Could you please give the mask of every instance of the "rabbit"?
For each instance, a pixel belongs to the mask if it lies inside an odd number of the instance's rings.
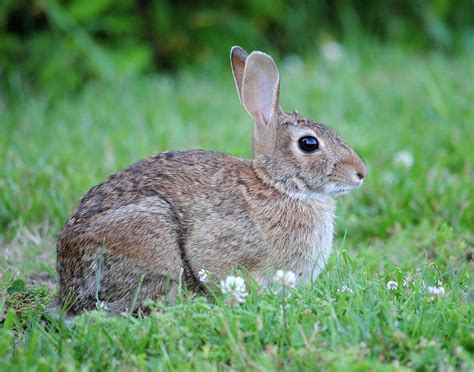
[[[175,299],[181,284],[196,293],[206,294],[206,287],[198,278],[199,270],[206,269],[218,278],[223,278],[235,269],[242,269],[251,274],[259,285],[265,286],[277,269],[292,270],[300,283],[315,280],[325,265],[331,252],[335,211],[335,197],[360,187],[367,174],[366,165],[351,147],[333,130],[296,113],[285,113],[279,106],[280,82],[279,72],[271,56],[258,51],[247,54],[240,46],[231,48],[231,66],[240,103],[253,119],[253,160],[245,160],[228,154],[201,150],[165,152],[146,158],[111,176],[102,183],[91,188],[83,197],[56,238],[60,302],[69,304],[69,311],[75,313],[95,308],[98,300],[114,311],[130,310],[133,301],[140,310],[145,300]]]

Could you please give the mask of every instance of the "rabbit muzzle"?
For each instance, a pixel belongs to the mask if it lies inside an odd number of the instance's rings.
[[[347,193],[362,186],[364,180],[367,176],[368,172],[366,164],[355,154],[347,160],[336,164],[328,178],[328,182],[325,186],[325,192],[334,195],[338,195]]]

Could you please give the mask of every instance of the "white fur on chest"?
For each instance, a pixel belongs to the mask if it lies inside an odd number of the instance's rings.
[[[325,267],[331,254],[334,228],[335,203],[331,200],[323,203],[319,202],[315,202],[314,211],[314,225],[307,238],[307,251],[306,251],[298,271],[303,274],[299,276],[302,282],[306,282],[316,279]]]

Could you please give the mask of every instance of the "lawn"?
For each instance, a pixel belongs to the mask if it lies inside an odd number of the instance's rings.
[[[368,165],[369,175],[362,189],[340,198],[338,203],[337,234],[330,263],[318,281],[296,288],[288,299],[252,285],[251,278],[246,278],[250,293],[244,304],[230,308],[220,294],[212,301],[201,298],[190,299],[185,292],[174,306],[152,303],[150,317],[112,316],[102,309],[73,318],[65,317],[54,305],[56,273],[53,239],[83,193],[112,173],[148,155],[165,150],[202,148],[251,157],[251,121],[239,104],[230,72],[208,74],[197,68],[174,77],[155,76],[104,83],[90,83],[77,95],[55,96],[19,87],[14,99],[0,101],[0,369],[5,370],[143,369],[262,370],[291,369],[428,370],[474,370],[474,286],[472,282],[474,233],[474,205],[471,198],[474,179],[474,115],[473,54],[467,50],[452,56],[408,51],[391,46],[362,43],[356,47],[347,47],[339,61],[328,60],[318,53],[302,61],[294,55],[280,61],[282,107],[330,125],[355,148]],[[430,294],[430,287],[442,287],[445,294]],[[388,281],[397,281],[397,289],[388,290]]]

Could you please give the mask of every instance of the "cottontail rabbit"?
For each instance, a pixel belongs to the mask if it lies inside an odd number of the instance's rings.
[[[196,275],[200,269],[206,269],[218,277],[226,276],[234,268],[242,268],[253,274],[259,284],[266,284],[268,274],[277,269],[292,270],[300,281],[307,281],[317,276],[325,265],[331,250],[335,206],[334,197],[359,187],[367,173],[366,165],[346,142],[330,128],[307,119],[296,113],[286,114],[279,106],[280,77],[275,63],[269,55],[256,51],[248,55],[240,46],[231,49],[231,64],[240,102],[255,122],[253,132],[253,160],[245,160],[226,154],[200,150],[161,153],[142,160],[115,174],[91,189],[81,200],[57,238],[57,265],[60,281],[60,298],[63,303],[69,298],[72,302],[71,312],[94,308],[98,299],[114,310],[121,311],[130,307],[133,297],[138,293],[135,302],[139,308],[145,299],[156,299],[175,292],[181,280],[190,290],[204,293],[205,288]]]

